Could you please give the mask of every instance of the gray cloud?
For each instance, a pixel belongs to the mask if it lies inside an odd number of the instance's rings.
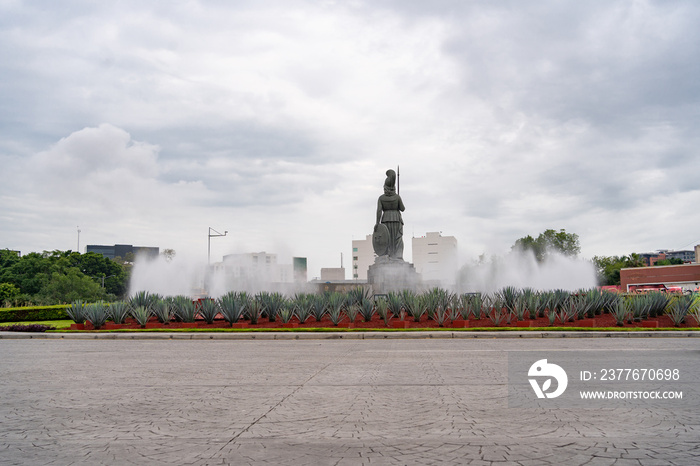
[[[74,247],[75,225],[81,224],[86,241],[153,244],[201,254],[202,231],[209,225],[233,232],[217,243],[221,254],[233,250],[282,248],[309,257],[312,270],[335,264],[339,252],[348,251],[351,240],[369,233],[385,169],[400,164],[408,235],[436,231],[457,236],[465,255],[506,251],[517,237],[556,227],[580,234],[584,255],[623,253],[682,245],[697,238],[700,223],[688,213],[700,203],[698,141],[698,25],[700,6],[691,1],[657,2],[395,2],[209,2],[151,5],[129,2],[100,5],[76,1],[67,3],[0,4],[0,162],[8,180],[0,189],[3,247],[33,250]]]

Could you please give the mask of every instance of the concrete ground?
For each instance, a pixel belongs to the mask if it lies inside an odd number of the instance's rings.
[[[0,340],[0,464],[12,464],[160,464],[215,465],[226,464],[393,465],[416,464],[627,465],[700,465],[700,406],[677,405],[579,409],[508,408],[507,354],[516,351],[577,351],[585,358],[629,349],[658,352],[683,350],[700,354],[700,338],[415,339],[353,340],[224,340],[4,339]],[[682,370],[700,374],[700,356]]]

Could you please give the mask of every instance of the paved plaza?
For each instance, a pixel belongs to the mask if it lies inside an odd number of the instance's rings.
[[[700,406],[676,405],[621,406],[608,409],[570,409],[514,408],[508,406],[508,353],[529,351],[578,351],[582,358],[595,358],[621,350],[635,350],[643,354],[683,350],[698,356],[684,371],[700,373],[700,338],[626,338],[484,339],[288,340],[160,340],[0,339],[0,464],[56,464],[147,464],[220,465],[224,464],[395,465],[426,464],[519,465],[700,465]]]

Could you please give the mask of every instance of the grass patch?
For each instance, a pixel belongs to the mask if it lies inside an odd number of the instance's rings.
[[[45,325],[54,327],[59,330],[62,329],[68,329],[73,322],[72,320],[50,320],[48,321],[33,321],[11,322],[0,322],[0,330],[5,326],[18,325],[16,324],[29,325],[35,325],[33,324],[41,325]]]

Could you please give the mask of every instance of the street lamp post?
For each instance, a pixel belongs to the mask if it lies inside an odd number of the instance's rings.
[[[217,231],[210,227],[209,226],[208,239],[208,265],[210,265],[210,250],[211,238],[214,237],[219,237],[226,236],[228,232],[229,231],[225,231],[223,234]],[[213,230],[214,234],[211,234]]]

